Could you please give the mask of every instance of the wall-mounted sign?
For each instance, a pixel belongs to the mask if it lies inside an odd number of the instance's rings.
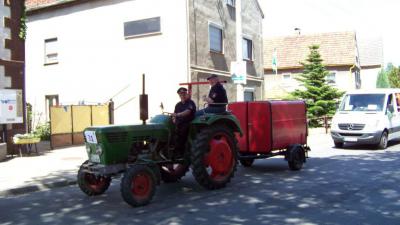
[[[238,62],[231,62],[231,77],[234,83],[237,84],[246,84],[247,77],[246,62],[244,61],[240,61]]]
[[[0,124],[8,124],[23,123],[23,115],[22,92],[21,90],[1,89],[0,90]]]

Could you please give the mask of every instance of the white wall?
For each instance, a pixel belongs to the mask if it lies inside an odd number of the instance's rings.
[[[371,69],[362,69],[361,74],[361,81],[362,81],[361,85],[361,89],[375,89],[376,87],[376,83],[378,75],[381,69],[379,68],[373,68]]]
[[[131,98],[137,96],[134,100],[115,111],[115,123],[120,124],[137,122],[139,118],[139,104],[138,96],[141,92],[141,74],[146,73],[146,91],[149,95],[149,116],[160,113],[159,105],[162,101],[166,110],[171,112],[178,99],[176,92],[179,82],[187,82],[188,77],[187,54],[187,39],[186,0],[167,1],[163,0],[109,0],[83,4],[37,15],[30,16],[28,24],[28,34],[26,42],[26,80],[27,102],[32,103],[34,112],[45,112],[45,95],[59,94],[61,104],[76,104],[83,99],[87,102],[105,102],[111,97],[129,84],[128,89],[114,99],[116,107]],[[124,22],[149,18],[161,16],[161,35],[156,35],[124,40]],[[44,67],[44,39],[58,38],[58,52],[59,64]]]
[[[286,97],[287,94],[294,91],[296,89],[302,89],[299,82],[294,78],[301,74],[291,73],[291,80],[284,80],[283,77],[284,74],[289,74],[288,72],[284,72],[280,71],[277,75],[265,74],[264,77],[265,82],[264,89],[264,98],[279,98]],[[343,70],[342,71],[330,70],[331,72],[335,72],[336,84],[333,84],[332,86],[342,91],[355,90],[355,76],[353,72],[350,76],[349,71]]]

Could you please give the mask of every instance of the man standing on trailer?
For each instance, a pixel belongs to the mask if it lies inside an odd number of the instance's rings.
[[[191,121],[195,118],[196,106],[194,102],[191,99],[187,89],[182,87],[177,90],[177,92],[181,100],[181,101],[176,104],[174,112],[172,115],[174,124],[175,122],[176,128],[175,148],[174,155],[177,157],[181,157],[184,155],[185,147],[189,131]]]
[[[206,113],[221,113],[226,111],[226,106],[228,102],[226,91],[220,82],[218,76],[214,74],[213,74],[207,78],[211,86],[208,96],[203,96],[203,100],[208,103],[208,106],[205,108],[196,112],[196,116],[202,115]]]

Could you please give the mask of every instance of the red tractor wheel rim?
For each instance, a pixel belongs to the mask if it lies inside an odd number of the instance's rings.
[[[223,133],[218,133],[213,136],[209,143],[210,151],[205,155],[204,160],[205,165],[211,169],[210,177],[216,181],[223,180],[229,176],[233,168],[234,164],[234,159],[231,147],[231,144],[227,135]]]
[[[98,190],[102,188],[105,184],[106,186],[106,179],[103,177],[96,178],[96,176],[92,174],[87,173],[86,175],[85,173],[85,180],[87,184],[88,184],[90,188],[94,190]]]
[[[151,188],[151,180],[149,176],[147,174],[143,173],[138,173],[140,174],[135,175],[132,180],[132,184],[131,191],[134,196],[141,198],[145,198],[150,194]]]

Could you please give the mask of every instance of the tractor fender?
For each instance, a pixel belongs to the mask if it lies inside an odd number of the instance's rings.
[[[196,117],[192,122],[192,131],[197,131],[202,128],[208,126],[210,126],[216,124],[220,124],[232,129],[233,132],[239,133],[241,137],[243,134],[240,124],[237,118],[233,115],[222,115],[224,116],[219,115],[215,115],[213,116],[205,117],[199,116],[201,117]]]
[[[289,161],[293,161],[297,154],[300,154],[301,160],[304,162],[306,162],[306,151],[302,145],[298,144],[292,144],[294,145],[289,145],[285,153],[285,160],[291,162]]]

